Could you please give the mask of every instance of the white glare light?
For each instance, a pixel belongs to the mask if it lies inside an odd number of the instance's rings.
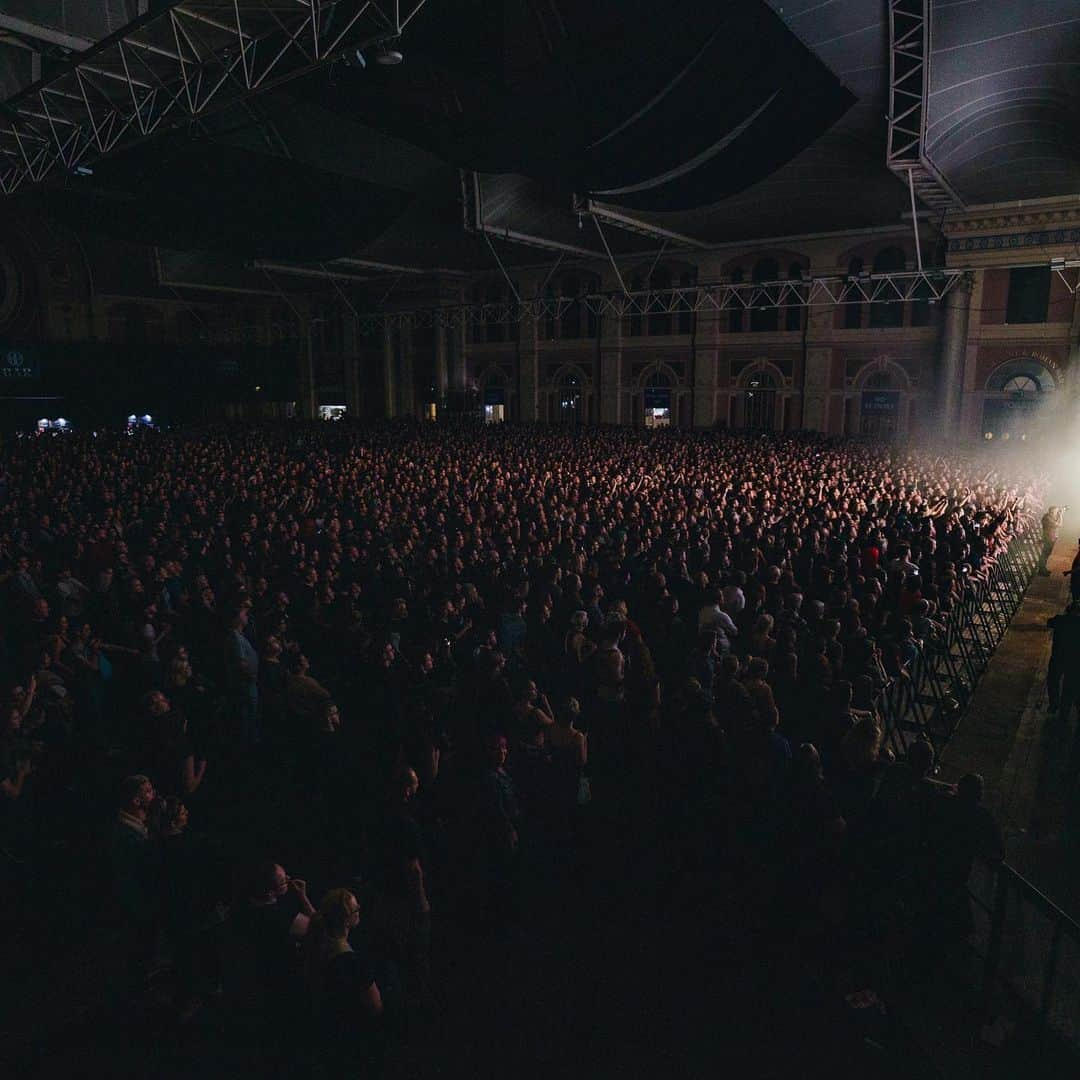
[[[152,419],[149,414],[145,414],[142,418],[143,422],[150,423]]]

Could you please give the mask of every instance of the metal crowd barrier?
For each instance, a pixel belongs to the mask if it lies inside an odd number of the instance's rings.
[[[1080,1054],[1080,925],[1007,864],[976,863],[969,884],[974,922],[973,947],[981,969],[983,1011],[986,1018],[1010,1014],[1035,1031],[1041,1041],[1052,1040]]]
[[[962,595],[944,626],[944,633],[924,643],[904,678],[893,678],[880,692],[877,705],[885,727],[887,744],[899,758],[913,738],[927,737],[939,753],[951,738],[994,651],[1004,635],[1038,567],[1041,547],[1041,532],[1033,526],[1018,534],[990,567],[986,578],[965,581]]]

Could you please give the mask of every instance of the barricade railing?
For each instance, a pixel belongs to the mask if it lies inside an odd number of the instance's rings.
[[[988,567],[985,577],[964,579],[961,597],[943,624],[943,632],[925,641],[903,675],[890,679],[877,695],[876,706],[884,721],[887,745],[900,757],[912,739],[923,735],[933,743],[938,753],[951,738],[989,661],[1014,616],[1039,565],[1041,537],[1037,528],[1030,526],[1019,533]]]
[[[987,1021],[1001,1015],[1012,1015],[1034,1028],[1041,1040],[1052,1039],[1080,1055],[1080,925],[1009,865],[977,862],[969,881],[974,927],[972,942],[980,968],[983,1009]]]

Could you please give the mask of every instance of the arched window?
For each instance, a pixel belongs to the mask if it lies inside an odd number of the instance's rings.
[[[1002,387],[1003,392],[1014,394],[1018,393],[1023,394],[1025,393],[1036,394],[1040,392],[1040,387],[1037,381],[1031,375],[1014,375],[1005,382]]]
[[[669,310],[672,302],[671,284],[672,278],[670,271],[664,267],[656,267],[650,278],[650,306],[651,312],[648,318],[648,332],[650,336],[669,336],[672,332],[672,317]]]
[[[859,302],[846,304],[844,310],[844,328],[849,329],[860,329],[863,321],[863,309],[865,305]],[[848,278],[856,278],[863,274],[864,268],[864,261],[857,256],[848,263]]]
[[[792,297],[785,311],[785,330],[790,331],[798,331],[802,329],[803,311],[802,307],[795,304]],[[787,278],[791,281],[803,281],[803,271],[800,263],[793,263],[789,266]]]
[[[993,373],[987,383],[987,393],[983,410],[983,429],[985,437],[1003,440],[1016,439],[1025,440],[1036,432],[1038,417],[1052,398],[1056,387],[1055,379],[1044,363],[1034,358],[1021,358],[1005,363]]]
[[[772,430],[775,422],[776,394],[776,382],[771,373],[763,370],[753,373],[747,381],[744,402],[744,426],[751,430]]]
[[[751,313],[751,332],[775,332],[778,328],[778,309],[772,305],[776,299],[773,290],[765,290],[761,296],[755,295],[755,306]],[[779,266],[775,259],[765,258],[757,261],[753,267],[752,280],[755,284],[778,281],[779,275]]]
[[[894,389],[894,381],[891,372],[886,370],[876,372],[868,377],[865,381],[864,385],[866,389],[877,390],[887,390]]]
[[[886,302],[878,302],[871,305],[870,322],[871,327],[899,327],[903,325],[904,302],[898,300]],[[903,272],[906,266],[906,258],[902,249],[894,246],[882,249],[875,256],[873,264],[873,274]],[[895,295],[891,289],[887,289],[881,294],[886,298]]]
[[[733,301],[733,305],[729,312],[729,333],[742,333],[744,322],[744,308],[737,301]],[[737,267],[730,273],[730,282],[734,285],[741,285],[745,279],[743,267]]]

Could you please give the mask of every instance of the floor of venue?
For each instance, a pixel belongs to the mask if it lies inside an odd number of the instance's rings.
[[[1073,738],[1073,728],[1047,710],[1046,677],[1052,641],[1045,621],[1062,611],[1069,598],[1068,580],[1061,574],[1071,566],[1076,528],[1068,528],[1047,562],[1051,576],[1033,578],[1023,601],[976,690],[958,730],[942,756],[942,777],[953,782],[966,772],[981,772],[987,784],[987,802],[1002,825],[1006,840],[1007,861],[1074,919],[1080,919],[1080,862],[1076,858],[1080,837],[1080,790],[1065,770]]]

